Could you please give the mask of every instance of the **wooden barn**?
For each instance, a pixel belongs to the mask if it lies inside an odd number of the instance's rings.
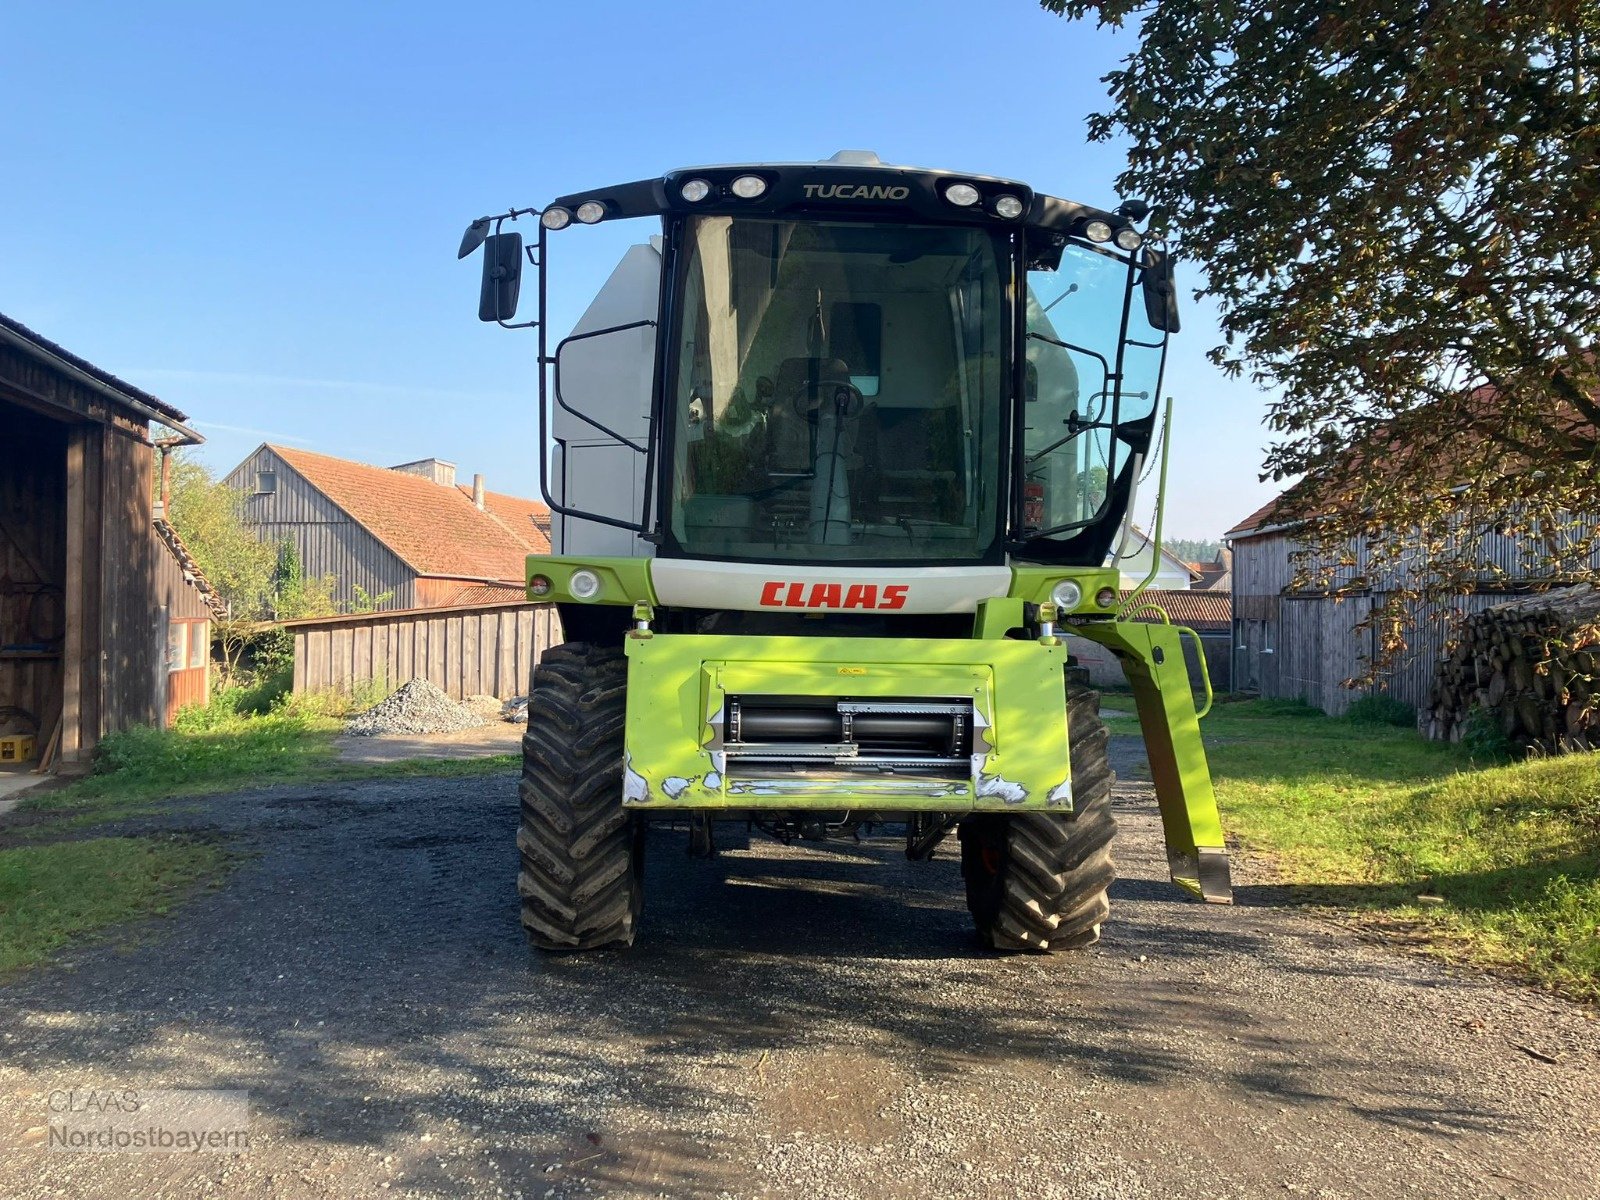
[[[1277,698],[1300,699],[1333,715],[1343,714],[1357,697],[1380,692],[1419,709],[1426,703],[1438,661],[1462,616],[1478,613],[1551,581],[1536,577],[1516,539],[1490,536],[1483,550],[1484,574],[1474,588],[1417,611],[1404,654],[1370,686],[1346,688],[1344,682],[1362,675],[1376,650],[1376,634],[1361,623],[1388,598],[1384,579],[1370,579],[1365,540],[1355,539],[1344,548],[1341,579],[1368,582],[1370,586],[1342,589],[1340,596],[1293,587],[1296,526],[1273,519],[1276,498],[1224,535],[1232,548],[1233,690]]]
[[[383,468],[295,448],[263,444],[227,476],[225,482],[243,496],[243,518],[264,542],[294,542],[306,577],[333,576],[336,602],[354,607],[361,597],[386,597],[376,609],[389,611],[515,602],[524,599],[525,557],[549,552],[549,509],[533,501],[487,490],[480,475],[470,487],[456,484],[454,465],[434,458]]]
[[[204,699],[209,610],[198,579],[180,564],[155,525],[154,488],[155,438],[173,445],[202,441],[177,410],[0,314],[0,733],[32,737],[27,759],[70,767],[85,765],[102,736],[136,724],[162,725],[175,694]],[[182,654],[175,651],[181,628]]]

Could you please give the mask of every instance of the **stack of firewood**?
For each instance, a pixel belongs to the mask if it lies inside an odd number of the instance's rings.
[[[1531,596],[1493,607],[1466,619],[1454,649],[1439,662],[1428,705],[1418,714],[1422,732],[1431,739],[1460,741],[1469,712],[1480,708],[1514,746],[1553,752],[1600,749],[1600,588],[1582,585]]]

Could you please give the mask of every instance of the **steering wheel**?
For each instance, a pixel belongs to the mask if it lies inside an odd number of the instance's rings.
[[[831,404],[839,417],[846,418],[855,418],[865,409],[865,397],[858,387],[847,381],[806,381],[790,397],[789,403],[797,416],[808,419],[814,414]]]

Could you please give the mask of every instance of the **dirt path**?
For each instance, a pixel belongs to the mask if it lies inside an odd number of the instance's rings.
[[[194,819],[230,832],[250,855],[225,887],[151,928],[0,988],[0,1195],[392,1195],[926,1197],[1600,1196],[1600,1025],[1579,1008],[1362,943],[1336,928],[1274,906],[1274,890],[1245,884],[1232,910],[1190,904],[1166,885],[1152,799],[1137,779],[1121,784],[1123,878],[1105,942],[1093,953],[1052,960],[986,957],[973,949],[949,847],[933,865],[908,864],[892,841],[824,853],[761,843],[708,865],[685,859],[677,835],[653,837],[646,930],[635,952],[536,961],[523,949],[512,888],[515,805],[510,778],[282,787],[219,798]],[[194,1086],[249,1089],[255,1114],[253,1149],[239,1157],[94,1156],[45,1151],[46,1096],[53,1088]]]
[[[453,732],[421,735],[393,734],[374,736],[343,735],[335,740],[338,761],[354,763],[379,763],[421,758],[444,758],[459,759],[498,755],[520,755],[523,726],[496,720],[485,726]]]

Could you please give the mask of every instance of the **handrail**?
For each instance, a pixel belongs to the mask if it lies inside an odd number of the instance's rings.
[[[1193,638],[1206,698],[1205,703],[1196,713],[1196,719],[1203,719],[1210,712],[1214,702],[1214,691],[1209,676],[1209,669],[1202,640],[1198,632],[1191,627],[1176,625],[1167,612],[1158,602],[1149,601],[1134,609],[1119,612],[1117,619],[1123,621],[1135,621],[1143,614],[1151,613],[1160,618],[1160,623],[1173,628],[1180,637],[1186,635]]]
[[[1117,619],[1127,619],[1126,614],[1138,610],[1135,603],[1155,579],[1160,569],[1160,546],[1165,504],[1167,473],[1171,440],[1171,422],[1172,398],[1169,393],[1166,399],[1162,425],[1160,474],[1158,485],[1158,498],[1153,529],[1149,537],[1151,549],[1151,560],[1149,572],[1134,589],[1117,612]],[[1131,522],[1133,516],[1131,503],[1126,519]]]
[[[1210,713],[1214,700],[1214,692],[1209,676],[1209,671],[1203,643],[1197,631],[1188,626],[1174,626],[1179,636],[1187,635],[1194,639],[1194,643],[1206,696],[1205,704],[1196,714],[1197,720],[1202,719]]]

